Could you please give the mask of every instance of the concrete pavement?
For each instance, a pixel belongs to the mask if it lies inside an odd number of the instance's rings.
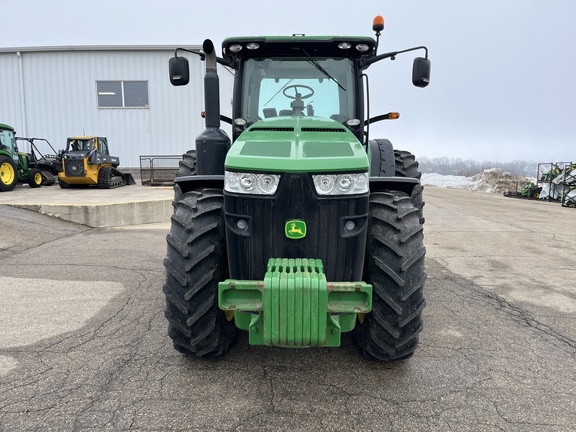
[[[143,186],[139,184],[137,179],[137,184],[113,189],[100,189],[96,187],[65,189],[60,188],[57,184],[33,189],[26,185],[18,185],[13,191],[0,193],[0,205],[8,205],[35,211],[64,220],[81,224],[92,227],[102,227],[125,226],[163,222],[169,222],[173,211],[172,205],[173,193],[173,186]]]

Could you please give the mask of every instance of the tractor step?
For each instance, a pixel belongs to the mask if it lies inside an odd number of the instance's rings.
[[[326,282],[321,259],[299,259],[271,258],[268,262],[264,281],[228,280],[219,283],[219,306],[222,310],[234,312],[235,322],[238,328],[249,331],[249,342],[253,345],[270,345],[287,347],[340,346],[340,333],[352,330],[355,326],[357,314],[370,312],[372,303],[372,286],[363,282]]]

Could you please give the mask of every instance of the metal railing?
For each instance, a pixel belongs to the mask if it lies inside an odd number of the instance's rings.
[[[179,166],[179,162],[183,157],[180,155],[140,155],[140,168],[141,184],[154,186],[168,184],[172,184],[178,172]]]

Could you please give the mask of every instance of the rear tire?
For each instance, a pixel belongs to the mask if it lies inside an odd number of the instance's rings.
[[[422,312],[425,305],[423,290],[426,274],[424,270],[425,249],[423,243],[423,227],[419,220],[419,211],[413,205],[410,197],[401,192],[374,192],[370,198],[369,223],[364,280],[373,285],[373,303],[372,312],[364,316],[364,321],[357,326],[355,330],[357,340],[365,356],[385,361],[405,359],[413,354],[418,344],[418,336],[422,329]]]
[[[176,177],[191,176],[197,175],[197,161],[196,150],[190,150],[182,155],[182,159],[179,163],[179,169]],[[174,187],[175,197],[174,202],[181,200],[183,195],[180,185],[175,182]]]
[[[424,224],[425,220],[423,213],[424,202],[423,197],[423,187],[420,182],[421,177],[421,173],[419,170],[419,165],[414,155],[407,151],[398,150],[394,150],[396,169],[395,177],[409,177],[418,179],[419,183],[414,188],[411,195],[413,205],[419,210],[420,223]]]
[[[197,175],[197,168],[196,170],[197,165],[196,150],[190,150],[182,155],[182,159],[179,163],[179,168],[177,176],[179,177],[184,176]]]
[[[0,155],[0,191],[12,191],[16,186],[18,181],[17,168],[16,164],[13,159],[9,157],[4,155]]]
[[[37,169],[30,169],[28,175],[28,183],[31,188],[37,188],[42,186],[43,182],[43,177],[41,171]]]
[[[218,282],[224,280],[227,275],[223,197],[222,191],[214,189],[202,189],[185,193],[181,199],[174,202],[175,211],[172,217],[171,230],[167,237],[168,249],[164,264],[166,271],[166,280],[163,288],[166,298],[165,315],[169,323],[168,333],[176,350],[187,355],[199,357],[217,357],[225,354],[236,335],[237,330],[233,322],[227,320],[224,312],[218,308]]]

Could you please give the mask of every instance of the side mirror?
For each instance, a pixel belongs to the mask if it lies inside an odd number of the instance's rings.
[[[430,81],[430,74],[431,62],[426,58],[418,57],[414,59],[413,67],[412,78],[413,85],[422,88],[426,87]]]
[[[174,57],[169,60],[169,65],[170,81],[172,85],[177,86],[181,86],[189,84],[189,63],[186,57]]]

